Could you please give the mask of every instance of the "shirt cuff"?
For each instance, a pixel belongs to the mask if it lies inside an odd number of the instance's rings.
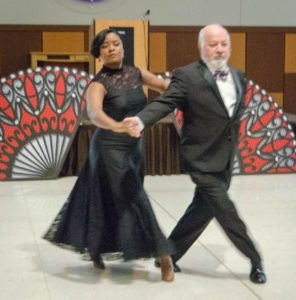
[[[145,127],[144,124],[140,118],[136,116],[135,119],[136,117],[138,124],[140,133],[144,128]]]

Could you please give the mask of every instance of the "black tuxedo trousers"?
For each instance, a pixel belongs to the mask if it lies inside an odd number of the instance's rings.
[[[231,172],[227,171],[215,174],[211,173],[206,174],[202,173],[190,173],[192,181],[196,184],[196,188],[193,200],[173,230],[169,237],[174,243],[176,248],[176,252],[172,257],[174,262],[180,259],[198,238],[213,218],[215,218],[221,226],[226,234],[233,243],[243,254],[249,258],[253,266],[261,266],[261,258],[247,232],[246,226],[239,216],[234,204],[230,199],[227,192],[230,184]]]

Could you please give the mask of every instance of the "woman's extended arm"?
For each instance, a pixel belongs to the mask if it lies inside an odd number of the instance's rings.
[[[144,69],[140,69],[144,84],[149,88],[160,93],[163,93],[167,88],[169,84],[170,83],[166,80],[154,74],[149,71]]]

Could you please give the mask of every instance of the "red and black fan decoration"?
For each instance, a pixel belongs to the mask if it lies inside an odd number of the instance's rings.
[[[84,72],[80,72],[75,69],[54,67],[37,68],[19,72],[1,80],[0,87],[0,180],[50,179],[58,176],[77,130],[82,113],[85,107],[87,87],[91,79],[89,75]]]
[[[239,142],[237,152],[238,168],[233,171],[236,173],[288,173],[296,171],[296,142],[293,130],[282,110],[270,95],[269,97],[267,92],[252,81],[248,81],[246,97],[245,98],[245,108],[244,113],[241,119]]]
[[[256,174],[261,173],[265,174],[282,173],[291,173],[296,171],[296,144],[295,135],[292,128],[282,110],[270,95],[251,80],[250,79],[247,84],[247,91],[244,104],[245,108],[244,113],[241,119],[239,142],[235,159],[233,173],[236,174]],[[182,111],[176,110],[172,115],[177,131],[181,136],[183,119]]]

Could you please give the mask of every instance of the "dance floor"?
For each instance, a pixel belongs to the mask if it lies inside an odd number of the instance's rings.
[[[96,299],[105,300],[214,300],[253,300],[257,299],[292,300],[296,299],[295,277],[296,269],[296,174],[285,174],[281,175],[240,175],[233,178],[230,194],[264,258],[264,263],[268,280],[265,285],[256,285],[248,280],[250,266],[248,260],[239,253],[229,241],[216,222],[212,221],[200,238],[179,262],[182,272],[176,274],[174,283],[161,282],[160,270],[154,267],[153,260],[140,260],[129,262],[114,261],[106,262],[106,268],[103,272],[93,268],[91,262],[83,261],[78,254],[56,247],[43,240],[41,237],[61,207],[77,177],[66,177],[55,180],[0,182],[0,298],[4,300],[92,300]],[[160,224],[164,232],[168,235],[192,199],[194,186],[187,175],[173,175],[169,176],[146,176],[145,186]]]

